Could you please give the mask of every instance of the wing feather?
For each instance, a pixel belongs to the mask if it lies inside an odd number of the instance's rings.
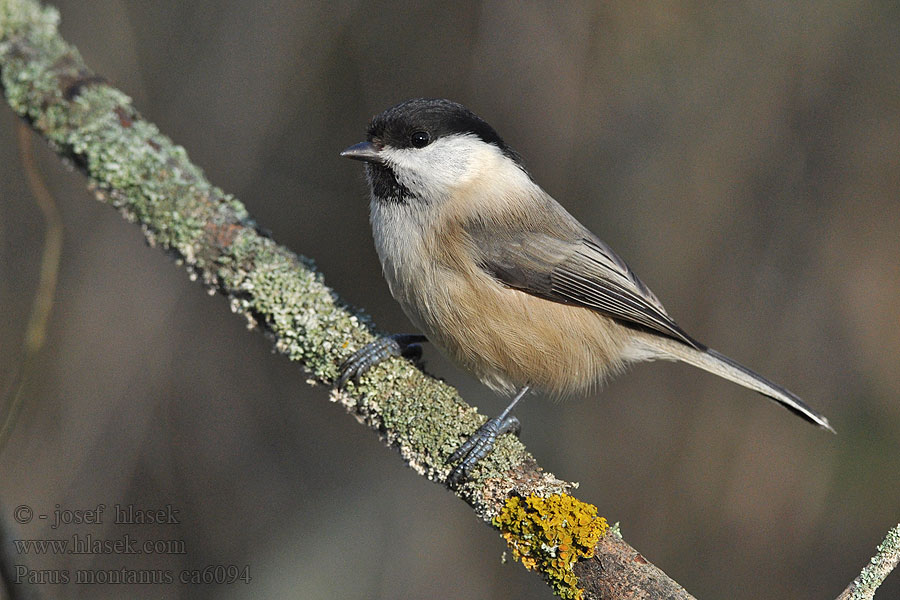
[[[669,317],[661,303],[619,256],[565,212],[569,220],[566,224],[574,232],[566,229],[536,226],[530,229],[503,230],[472,223],[465,230],[471,239],[480,264],[485,271],[507,286],[552,301],[589,308],[628,324],[653,331],[699,349],[706,348],[689,336]]]

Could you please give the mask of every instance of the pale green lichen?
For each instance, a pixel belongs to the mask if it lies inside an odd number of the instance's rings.
[[[573,568],[578,559],[593,557],[596,543],[609,529],[606,519],[597,516],[597,510],[595,506],[582,502],[567,494],[554,494],[546,497],[534,496],[512,496],[506,502],[502,510],[492,521],[507,542],[514,558],[520,560],[527,569],[540,572],[561,598],[572,599],[581,599],[584,591],[578,588]]]
[[[900,559],[900,523],[888,532],[882,543],[878,547],[876,553],[853,583],[853,589],[848,600],[871,600],[874,596],[876,590],[895,567]]]

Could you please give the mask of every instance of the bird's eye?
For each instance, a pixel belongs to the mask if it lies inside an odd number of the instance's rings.
[[[429,134],[424,131],[416,131],[411,135],[410,140],[412,146],[416,148],[422,148],[429,144],[431,140]]]

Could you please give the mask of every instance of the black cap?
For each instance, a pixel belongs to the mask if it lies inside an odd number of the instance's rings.
[[[427,133],[432,141],[452,134],[473,134],[485,142],[496,146],[506,155],[521,164],[521,159],[502,139],[490,125],[461,104],[444,99],[417,98],[408,100],[388,109],[372,119],[367,132],[367,139],[370,143],[387,145],[397,148],[405,148],[414,146],[412,139],[414,133],[423,132]]]

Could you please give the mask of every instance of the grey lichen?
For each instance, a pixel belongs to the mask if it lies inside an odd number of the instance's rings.
[[[851,585],[848,600],[872,600],[876,591],[887,576],[897,565],[900,560],[900,523],[889,531],[882,542],[878,547],[876,553],[871,559]]]
[[[88,70],[78,52],[57,36],[58,12],[30,0],[0,0],[0,81],[9,105],[41,134],[61,156],[86,173],[97,198],[117,208],[128,219],[140,224],[149,242],[171,253],[194,277],[229,299],[231,308],[271,336],[278,351],[303,364],[318,382],[329,384],[336,379],[340,362],[375,336],[368,318],[345,305],[323,280],[310,261],[283,248],[257,229],[241,202],[209,183],[200,169],[189,161],[186,151],[141,118],[128,97]],[[444,462],[464,437],[485,420],[476,410],[465,404],[451,387],[426,376],[405,360],[397,359],[377,367],[344,392],[334,390],[331,396],[367,425],[379,431],[389,444],[396,446],[412,468],[431,479],[443,481],[450,467]],[[491,519],[510,491],[557,493],[570,486],[539,470],[518,440],[505,436],[459,492],[484,519]]]

